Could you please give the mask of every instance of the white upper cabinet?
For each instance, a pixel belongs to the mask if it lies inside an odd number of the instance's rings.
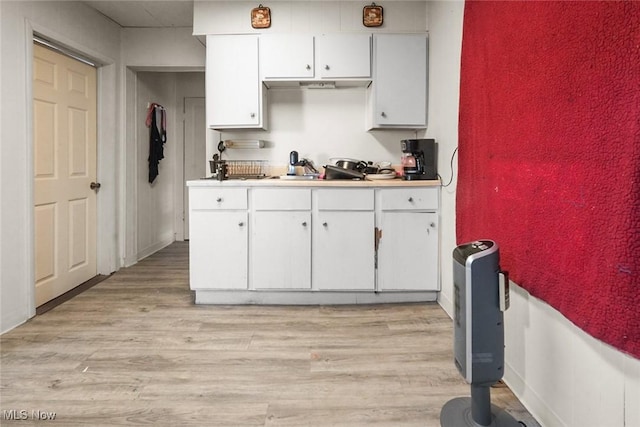
[[[207,125],[211,128],[217,129],[234,128],[264,128],[265,122],[263,111],[263,90],[259,75],[258,35],[208,35],[207,39],[206,54],[206,105]]]
[[[373,38],[373,48],[374,54],[372,83],[367,92],[368,102],[368,110],[367,125],[368,129],[381,128],[425,128],[427,124],[427,58],[428,40],[426,34],[375,34]]]
[[[314,77],[314,37],[310,35],[272,34],[260,35],[260,72],[262,80],[275,79],[309,79]]]
[[[320,80],[324,79],[343,80],[355,79],[360,80],[369,80],[371,76],[371,34],[336,34],[315,36],[311,35],[291,34],[267,34],[260,36],[260,75],[263,80],[270,82],[281,80],[297,81],[306,80]]]
[[[426,34],[391,34],[337,33],[320,35],[300,34],[207,35],[206,87],[207,125],[214,129],[266,128],[266,88],[279,85],[298,86],[298,81],[325,86],[327,81],[335,81],[337,85],[368,85],[366,92],[366,129],[419,129],[427,127],[428,39]]]
[[[318,70],[317,77],[324,79],[359,78],[371,78],[371,34],[328,34],[317,37],[316,42],[316,69]]]

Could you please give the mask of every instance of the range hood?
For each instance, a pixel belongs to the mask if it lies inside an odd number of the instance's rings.
[[[263,83],[267,88],[289,88],[316,89],[334,89],[360,87],[368,87],[371,83],[370,78],[365,80],[289,80],[264,80]]]

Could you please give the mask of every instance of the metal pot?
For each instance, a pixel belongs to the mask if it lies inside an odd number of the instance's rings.
[[[368,166],[367,162],[359,160],[351,159],[337,159],[334,164],[338,167],[345,169],[359,171],[364,171]]]
[[[361,172],[355,170],[347,169],[333,165],[325,165],[325,179],[331,180],[340,179],[354,180],[359,180],[364,179],[364,174]]]

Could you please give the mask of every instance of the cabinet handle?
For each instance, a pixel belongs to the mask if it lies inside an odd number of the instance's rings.
[[[302,226],[305,227],[307,226],[307,222],[305,220],[303,223],[302,221]]]
[[[323,224],[323,227],[328,227],[328,223],[327,222],[323,222],[322,226]]]
[[[217,203],[218,201],[218,203],[222,202],[223,199],[220,197],[219,196],[216,200]]]
[[[239,227],[243,227],[244,226],[244,222],[239,222],[238,225]]]
[[[308,63],[305,68],[307,69],[305,70],[310,70],[311,68],[311,67]]]
[[[410,197],[408,198],[408,202],[411,202],[409,203],[413,202],[413,198],[411,197]]]
[[[255,113],[251,113],[250,116],[251,118],[255,118]]]
[[[325,65],[324,69],[327,70],[331,69],[330,68],[329,65]]]
[[[381,112],[381,117],[386,118],[387,116],[385,112],[383,112],[385,111]]]
[[[435,228],[435,224],[436,223],[432,222],[429,224],[431,228]]]

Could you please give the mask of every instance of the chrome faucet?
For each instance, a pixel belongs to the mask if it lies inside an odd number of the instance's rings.
[[[300,166],[304,167],[305,174],[318,174],[318,170],[314,166],[313,162],[305,158],[299,159],[297,151],[290,151],[290,157],[289,162],[288,171],[287,175],[291,176],[296,175],[295,167]]]

